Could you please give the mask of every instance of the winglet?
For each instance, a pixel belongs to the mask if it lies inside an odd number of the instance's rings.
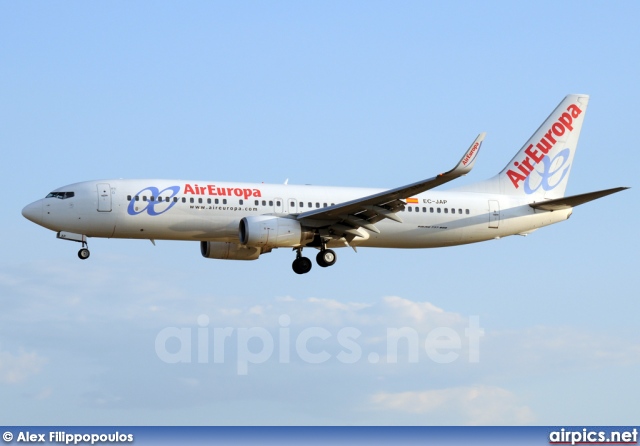
[[[463,156],[460,161],[455,168],[441,175],[455,174],[457,176],[465,175],[471,171],[476,160],[482,143],[486,135],[486,132],[481,132]]]

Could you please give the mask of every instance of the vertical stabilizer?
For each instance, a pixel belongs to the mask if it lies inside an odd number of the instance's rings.
[[[531,195],[536,197],[553,198],[563,197],[565,192],[589,98],[585,95],[568,95],[551,114],[526,143],[500,174],[499,173],[502,193],[525,195]]]
[[[563,100],[536,131],[501,172],[489,180],[472,185],[473,190],[478,191],[495,192],[503,194],[527,196],[534,200],[559,198],[564,196],[589,98],[589,95],[568,95]]]

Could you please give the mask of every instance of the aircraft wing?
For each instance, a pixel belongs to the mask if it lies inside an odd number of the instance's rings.
[[[531,208],[551,211],[560,210],[576,207],[577,206],[611,194],[619,192],[628,189],[628,187],[619,187],[610,189],[587,193],[555,199],[533,203],[530,204]]]
[[[373,225],[386,217],[399,222],[403,221],[395,214],[399,211],[403,210],[406,203],[403,200],[446,183],[470,172],[476,160],[485,133],[481,133],[466,151],[456,166],[452,169],[434,177],[403,186],[335,205],[298,214],[296,218],[305,226],[325,229],[321,232],[321,236],[338,239],[343,237],[349,242],[356,237],[362,237],[362,233],[357,230],[361,227],[376,233],[381,232]]]

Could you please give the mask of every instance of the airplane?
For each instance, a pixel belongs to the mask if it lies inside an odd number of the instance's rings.
[[[317,249],[316,263],[323,268],[335,265],[337,257],[333,249],[341,247],[418,248],[446,247],[490,240],[512,235],[527,235],[541,227],[567,220],[576,206],[627,189],[619,187],[571,196],[564,196],[589,99],[589,95],[567,95],[501,172],[490,179],[444,191],[432,189],[469,173],[475,164],[485,133],[477,137],[453,169],[430,178],[389,190],[379,189],[301,185],[154,179],[112,179],[80,182],[55,189],[44,198],[27,205],[22,211],[23,217],[57,233],[57,238],[82,243],[78,258],[89,259],[88,237],[137,239],[158,240],[199,241],[201,256],[211,259],[236,260],[254,260],[276,248],[290,248],[297,253],[292,268],[296,274],[306,274],[312,269],[312,261],[302,254],[304,247]]]

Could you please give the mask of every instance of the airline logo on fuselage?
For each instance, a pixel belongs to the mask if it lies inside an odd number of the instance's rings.
[[[156,187],[152,186],[147,187],[139,191],[131,200],[127,209],[128,214],[134,216],[145,212],[151,216],[156,216],[165,213],[179,201],[173,198],[182,192],[183,195],[207,195],[211,196],[236,197],[247,199],[251,197],[262,197],[261,190],[256,188],[248,188],[218,187],[212,184],[204,186],[200,186],[197,184],[186,183],[182,188],[179,186],[169,186],[162,190]]]
[[[249,188],[217,187],[215,185],[211,184],[204,186],[194,185],[187,183],[184,187],[184,194],[204,195],[217,196],[230,196],[243,197],[247,199],[251,197],[262,197],[261,190],[254,188]]]
[[[518,189],[520,185],[519,183],[523,181],[525,193],[530,194],[536,191],[541,187],[545,190],[550,190],[556,187],[560,183],[567,173],[570,166],[563,169],[570,155],[570,150],[567,148],[561,151],[551,160],[547,154],[553,149],[557,142],[558,138],[573,130],[573,121],[583,112],[576,104],[572,104],[567,107],[567,111],[561,114],[535,146],[531,144],[524,150],[525,158],[520,161],[515,161],[513,164],[518,170],[510,169],[505,172],[515,188]],[[536,188],[531,188],[529,184],[529,177],[534,170],[534,166],[540,163],[543,165],[543,172],[535,171],[540,175],[541,179],[540,183]],[[548,180],[562,170],[561,178],[551,184]]]

